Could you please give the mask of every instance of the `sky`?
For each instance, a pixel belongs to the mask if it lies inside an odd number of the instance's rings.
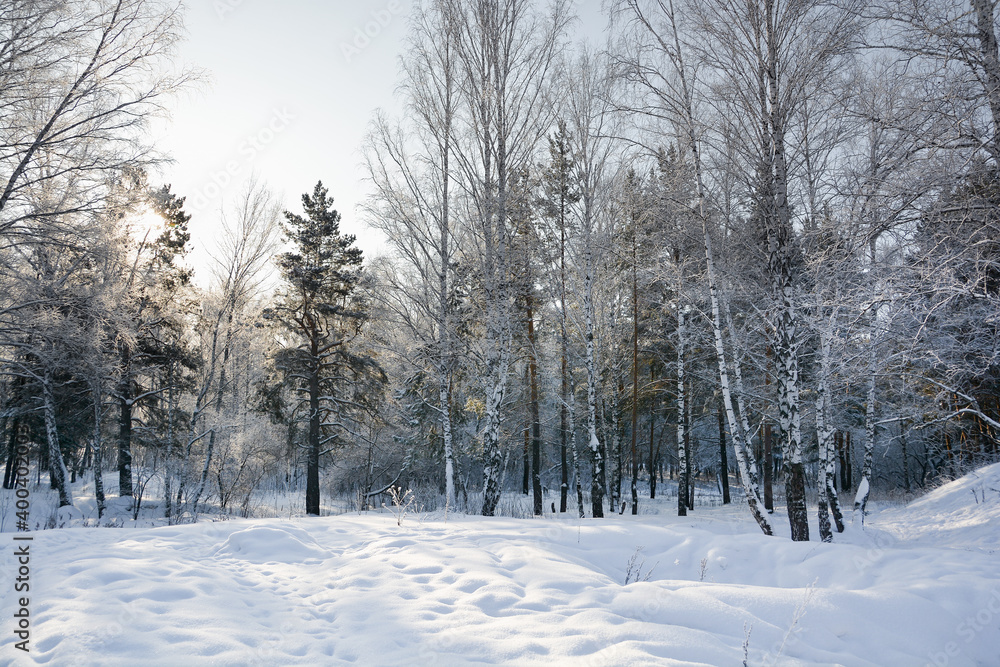
[[[284,0],[189,0],[186,4],[186,39],[179,47],[179,62],[204,71],[204,81],[181,93],[168,104],[169,117],[153,124],[154,144],[172,160],[150,179],[155,183],[171,183],[173,192],[186,198],[193,249],[189,257],[199,283],[207,279],[207,271],[198,272],[210,255],[222,208],[230,208],[251,175],[268,186],[287,210],[300,211],[301,196],[322,179],[342,216],[342,232],[356,235],[367,256],[382,251],[380,239],[366,227],[357,208],[367,195],[361,146],[376,108],[398,116],[401,102],[396,92],[412,0]],[[604,24],[600,11],[600,0],[576,0],[580,31],[599,35]]]

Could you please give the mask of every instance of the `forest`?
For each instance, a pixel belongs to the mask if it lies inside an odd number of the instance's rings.
[[[863,521],[871,498],[910,495],[1000,459],[1000,54],[995,3],[984,0],[606,0],[602,41],[581,42],[570,0],[413,0],[399,73],[400,107],[375,113],[362,145],[369,192],[360,210],[337,212],[338,183],[303,183],[301,201],[289,208],[259,179],[248,180],[218,215],[221,237],[207,266],[192,267],[185,194],[158,180],[162,156],[150,142],[149,123],[199,76],[175,58],[183,32],[182,7],[158,0],[6,0],[0,8],[0,412],[5,490],[24,478],[71,509],[75,483],[92,482],[98,521],[112,504],[138,514],[145,504],[166,524],[191,523],[206,513],[267,517],[267,494],[291,497],[299,515],[322,515],[395,503],[488,516],[635,514],[668,488],[682,517],[710,499],[744,504],[765,535],[786,515],[792,539],[832,539],[848,520]],[[341,215],[362,220],[385,239],[385,253],[368,257],[341,227]]]

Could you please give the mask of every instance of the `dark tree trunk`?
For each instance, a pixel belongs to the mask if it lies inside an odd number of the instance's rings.
[[[648,472],[650,484],[650,500],[655,499],[656,495],[656,483],[657,481],[655,471],[655,429],[657,406],[657,393],[655,383],[654,367],[652,363],[650,365],[650,384],[652,395],[650,413],[650,432],[649,441]]]
[[[522,495],[526,496],[529,495],[530,487],[530,424],[525,424],[523,431],[522,464]],[[526,381],[528,373],[526,368],[525,375]]]
[[[6,421],[8,428],[8,438],[7,436],[8,448],[3,485],[3,489],[13,489],[15,482],[15,471],[14,464],[16,459],[17,443],[17,434],[20,424],[20,419],[16,417]]]
[[[763,466],[764,500],[765,510],[770,513],[774,511],[773,490],[773,473],[774,469],[773,458],[773,440],[772,427],[770,423],[766,423],[764,427],[763,448]]]
[[[320,516],[319,462],[321,421],[320,404],[319,352],[317,337],[313,336],[311,344],[311,366],[308,380],[309,386],[309,423],[307,461],[306,500],[306,515]]]
[[[618,444],[619,428],[617,413],[614,409],[609,417],[606,399],[602,398],[600,402],[599,419],[599,430],[606,466],[610,466],[610,485],[604,484],[604,492],[608,500],[609,510],[613,515],[616,511],[620,497],[621,477],[621,458],[617,454],[620,449]],[[610,441],[610,450],[612,455],[608,456],[606,445]],[[617,405],[621,390],[619,384],[619,393],[613,402]]]
[[[720,457],[720,477],[722,489],[723,500],[723,504],[731,504],[731,498],[729,482],[728,461],[726,443],[726,438],[724,408],[720,402],[717,413],[718,418]]]
[[[569,391],[568,384],[567,361],[566,353],[564,348],[561,360],[562,367],[561,388],[560,425],[560,462],[561,466],[560,499],[559,511],[563,513],[567,511],[569,484],[568,444],[569,436],[568,411]]]
[[[122,355],[122,377],[119,384],[119,414],[118,461],[119,483],[119,497],[133,497],[132,468],[132,452],[131,448],[132,430],[132,385],[130,371],[130,353],[127,348],[123,348]]]
[[[909,471],[907,444],[907,440],[903,425],[901,423],[900,430],[901,434],[900,437],[901,455],[903,468],[904,488],[907,493],[911,492],[911,487]]]
[[[103,400],[102,392],[99,384],[96,380],[91,386],[91,390],[94,412],[93,439],[93,464],[95,491],[98,513],[98,518],[102,518],[105,510],[106,504],[103,475],[103,446],[101,428]]]
[[[529,294],[527,312],[528,320],[530,405],[531,429],[532,480],[533,508],[534,515],[539,516],[543,513],[543,506],[542,489],[540,476],[541,464],[541,443],[539,397],[537,374],[537,363],[535,349],[535,341],[532,298]]]
[[[853,438],[852,434],[849,430],[845,435],[845,449],[847,461],[848,479],[848,483],[851,488],[854,488],[853,449]]]

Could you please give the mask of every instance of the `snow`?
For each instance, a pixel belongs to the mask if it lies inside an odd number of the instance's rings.
[[[319,518],[235,520],[156,528],[71,528],[34,532],[31,549],[31,654],[15,650],[13,633],[15,556],[8,532],[0,564],[1,663],[15,665],[401,665],[742,665],[746,641],[749,665],[842,665],[849,666],[1000,665],[1000,464],[937,489],[907,507],[873,508],[864,527],[851,526],[831,544],[790,542],[786,521],[775,521],[780,537],[764,537],[743,506],[698,507],[686,518],[675,517],[671,499],[643,502],[643,514],[580,520],[570,514],[532,519],[486,518],[442,513],[407,515],[399,526],[391,512]]]

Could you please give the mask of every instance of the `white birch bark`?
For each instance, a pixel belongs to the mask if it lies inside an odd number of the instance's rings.
[[[865,434],[863,461],[861,476],[854,502],[854,516],[853,521],[863,524],[867,511],[867,505],[870,495],[873,460],[875,444],[875,421],[876,379],[877,367],[875,307],[873,302],[869,315],[868,332],[869,336],[868,349],[868,361],[866,390]]]
[[[60,449],[57,425],[55,400],[52,388],[52,380],[47,374],[41,380],[43,399],[43,414],[46,433],[49,468],[59,496],[59,507],[73,505],[72,493],[69,484],[69,475]]]
[[[677,416],[678,480],[678,516],[687,516],[687,490],[689,481],[687,477],[688,466],[686,444],[686,430],[687,414],[685,369],[686,359],[686,309],[678,299],[677,310],[677,404]],[[677,267],[679,274],[681,268]]]
[[[587,424],[588,442],[592,463],[592,474],[591,493],[592,515],[596,518],[603,517],[603,490],[601,479],[604,463],[597,431],[596,395],[598,382],[595,357],[594,334],[593,278],[594,272],[593,243],[589,210],[590,203],[584,205],[588,210],[585,214],[584,230],[585,238],[584,297],[585,338],[585,364],[587,375]],[[589,195],[584,195],[587,200]]]

